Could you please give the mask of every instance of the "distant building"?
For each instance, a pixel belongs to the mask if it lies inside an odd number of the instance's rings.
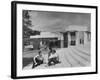
[[[88,43],[91,39],[91,34],[90,29],[89,31],[87,26],[82,26],[72,25],[70,26],[66,29],[66,31],[68,39],[68,45],[76,45],[83,44],[83,45]]]
[[[41,43],[41,40],[43,43],[46,42],[47,46],[52,47],[56,47],[56,48],[60,47],[60,42],[62,35],[59,34],[61,33],[51,32],[43,32],[43,31],[39,34],[41,35],[30,36],[31,41],[33,42],[33,45],[36,49],[37,47],[35,46],[38,46],[38,48]]]
[[[56,32],[49,32],[43,31],[39,34],[41,35],[30,36],[30,39],[33,41],[34,45],[33,43],[34,46],[38,45],[39,46],[40,41],[46,41],[48,45],[51,45],[53,47],[57,47],[64,48],[69,46],[73,46],[82,44],[82,45],[86,44],[90,41],[91,35],[90,29],[89,31],[88,28],[85,26],[69,25],[71,26],[66,27],[65,31],[59,32],[54,31]]]

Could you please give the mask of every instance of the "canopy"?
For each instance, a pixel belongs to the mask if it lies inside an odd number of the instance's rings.
[[[41,32],[41,34],[39,35],[34,36],[30,36],[30,38],[59,38],[61,36],[55,33],[47,32]]]
[[[69,25],[71,26],[67,26],[69,27],[64,30],[68,31],[89,31],[87,26],[83,26],[75,25]]]

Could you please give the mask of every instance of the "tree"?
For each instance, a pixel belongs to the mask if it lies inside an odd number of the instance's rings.
[[[23,37],[25,38],[29,38],[30,36],[29,31],[30,33],[30,29],[27,27],[32,26],[30,18],[29,11],[28,10],[24,10],[23,13]]]
[[[25,45],[30,44],[30,36],[32,35],[36,35],[41,33],[38,31],[34,31],[28,27],[32,27],[33,25],[32,26],[32,21],[30,20],[31,16],[30,17],[29,12],[31,12],[31,10],[23,10],[23,44]]]

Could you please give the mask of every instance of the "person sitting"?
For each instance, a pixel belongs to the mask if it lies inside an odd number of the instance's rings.
[[[43,61],[44,59],[40,50],[38,53],[38,55],[36,55],[33,59],[33,64],[32,68],[34,68],[38,66],[39,65],[43,64]]]
[[[48,62],[48,66],[58,64],[56,63],[60,63],[59,58],[59,56],[57,55],[55,50],[51,50],[50,54],[49,52]]]

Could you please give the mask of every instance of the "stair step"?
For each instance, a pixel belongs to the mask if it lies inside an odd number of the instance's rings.
[[[90,55],[86,55],[86,54],[77,50],[73,47],[70,47],[74,49],[72,49],[73,53],[74,53],[79,56],[85,60],[88,60],[86,61],[90,62]]]
[[[90,62],[82,58],[81,56],[77,55],[77,53],[75,52],[73,52],[73,48],[71,48],[70,53],[76,60],[81,66],[87,66],[91,63]]]
[[[70,63],[71,67],[77,67],[82,66],[72,57],[74,56],[70,55],[70,50],[68,48],[64,54],[65,56],[64,57],[66,60],[67,61]]]

